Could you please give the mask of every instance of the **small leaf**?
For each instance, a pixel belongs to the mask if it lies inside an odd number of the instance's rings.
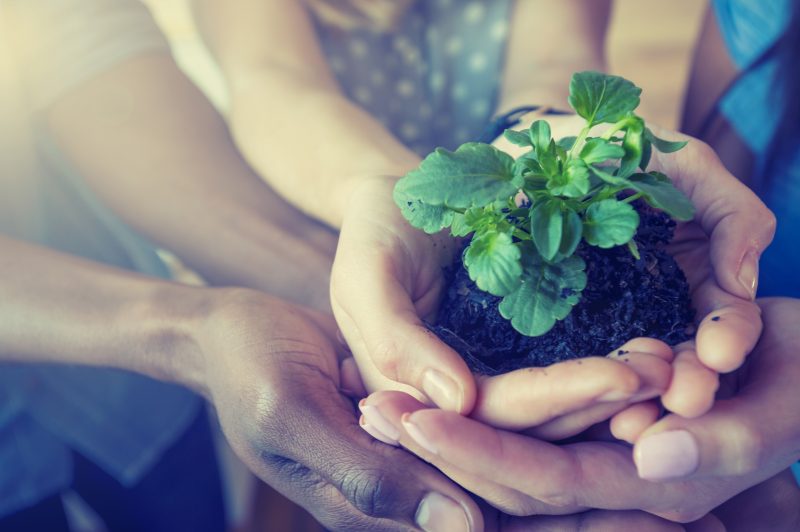
[[[612,199],[607,199],[590,205],[586,212],[583,225],[583,237],[589,244],[603,248],[608,248],[618,245],[625,244],[633,237],[639,224],[639,215],[631,205]]]
[[[518,286],[522,270],[520,259],[520,250],[513,242],[509,233],[491,231],[474,238],[464,252],[464,264],[467,268],[470,277],[480,289],[497,296],[503,296],[513,291]]]
[[[569,105],[581,116],[588,121],[590,127],[602,123],[611,123],[619,121],[639,106],[641,89],[622,77],[603,74],[598,72],[587,71],[574,74],[570,83]]]
[[[619,177],[626,178],[636,172],[642,159],[643,151],[643,143],[644,121],[638,118],[631,122],[627,129],[622,144],[625,154],[621,162],[620,167],[616,174]]]
[[[564,212],[562,208],[563,202],[557,199],[550,199],[539,204],[530,212],[531,224],[531,235],[534,243],[537,249],[544,259],[550,261],[555,257],[561,246],[562,237],[564,225]]]
[[[642,143],[642,155],[641,160],[639,164],[639,168],[645,172],[652,156],[652,144],[650,140],[645,136]]]
[[[561,243],[558,254],[556,258],[566,258],[572,256],[577,248],[582,237],[582,222],[580,217],[575,211],[568,207],[566,207]]]
[[[575,136],[569,136],[561,138],[557,141],[557,145],[565,150],[570,150],[573,146],[578,137]]]
[[[551,139],[547,149],[537,153],[537,159],[543,170],[546,176],[552,176],[559,174],[559,167],[555,142]]]
[[[454,153],[439,147],[425,158],[417,169],[411,171],[397,183],[395,190],[405,198],[415,199],[432,206],[446,206],[462,209],[474,206],[482,206],[515,195],[517,188],[514,183],[513,158],[507,154],[489,145],[480,143],[468,143],[460,146]]]
[[[549,191],[554,195],[569,197],[580,197],[584,195],[588,192],[590,186],[589,177],[589,169],[581,159],[572,159],[567,166],[564,173],[553,177],[549,180],[547,186]]]
[[[510,129],[506,129],[503,134],[504,138],[513,144],[522,147],[529,147],[533,145],[530,138],[526,133]]]
[[[474,231],[474,228],[467,222],[464,214],[458,213],[454,213],[453,219],[450,228],[450,232],[452,236],[457,237],[462,237],[467,235]]]
[[[618,186],[627,185],[627,179],[622,178],[608,172],[604,169],[595,165],[590,166],[590,170],[593,175],[601,180],[606,183],[614,186]]]
[[[548,332],[557,321],[565,318],[580,299],[580,294],[586,285],[585,263],[579,256],[573,256],[555,264],[544,261],[534,253],[524,253],[522,279],[515,290],[503,298],[499,306],[499,310],[502,316],[510,320],[515,330],[527,336],[539,336]]]
[[[538,155],[547,150],[551,141],[551,132],[549,123],[543,120],[538,120],[533,122],[529,129],[529,135],[531,143],[535,148]]]
[[[579,155],[587,165],[604,162],[609,159],[619,159],[625,155],[625,150],[620,146],[601,138],[592,138],[586,142]]]
[[[637,243],[634,239],[632,239],[626,243],[629,250],[632,255],[636,260],[640,260],[641,258]]]
[[[687,145],[688,141],[668,141],[657,137],[648,127],[645,131],[645,138],[650,141],[657,150],[663,153],[672,153],[681,149]]]
[[[695,210],[691,201],[684,193],[677,189],[665,175],[656,172],[638,173],[629,178],[629,187],[642,194],[645,201],[652,206],[665,212],[672,217],[681,221],[687,221],[693,219]]]
[[[427,233],[431,234],[436,233],[447,227],[452,223],[455,212],[443,206],[433,206],[425,204],[418,200],[410,199],[404,197],[395,189],[394,198],[403,215],[412,226],[422,230]]]

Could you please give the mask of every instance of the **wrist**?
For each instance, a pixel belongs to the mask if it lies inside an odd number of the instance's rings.
[[[131,343],[135,351],[128,359],[128,363],[119,365],[160,380],[177,383],[187,387],[202,395],[207,395],[206,384],[206,364],[203,346],[203,329],[218,296],[216,289],[192,287],[173,283],[158,283],[147,296],[131,304],[121,317],[122,326],[134,326],[138,331]]]

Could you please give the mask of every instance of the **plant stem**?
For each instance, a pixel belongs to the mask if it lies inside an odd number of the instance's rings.
[[[631,117],[626,117],[613,124],[609,129],[604,132],[601,136],[604,140],[609,140],[616,133],[630,124],[631,120]]]
[[[639,192],[639,193],[634,194],[622,200],[620,200],[624,203],[630,203],[642,197],[643,193]]]
[[[568,153],[567,156],[567,160],[573,159],[582,147],[582,145],[589,133],[592,127],[591,125],[587,125],[582,129]]]

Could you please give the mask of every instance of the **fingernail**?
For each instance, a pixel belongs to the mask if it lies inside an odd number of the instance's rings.
[[[367,424],[370,425],[378,431],[395,442],[399,441],[400,435],[400,430],[396,427],[383,416],[377,407],[366,404],[365,400],[359,401],[359,408]]]
[[[647,437],[638,442],[634,456],[639,476],[647,480],[666,480],[684,477],[696,471],[699,464],[699,449],[693,436],[685,430],[676,430],[664,432]]]
[[[410,414],[406,413],[401,416],[401,422],[406,432],[412,440],[432,454],[438,454],[438,450],[421,430],[419,426],[410,421]]]
[[[443,409],[460,412],[463,401],[462,393],[455,381],[436,370],[432,369],[428,369],[424,374],[422,384],[424,393],[438,406]]]
[[[399,446],[399,442],[390,438],[377,429],[366,421],[364,415],[362,415],[359,420],[359,424],[361,428],[371,436],[377,440],[389,445],[395,446]]]
[[[758,259],[758,254],[754,251],[748,251],[745,255],[740,266],[738,280],[749,295],[751,299],[755,299],[757,290],[758,280],[758,272],[759,268]]]
[[[426,532],[453,532],[464,531],[468,532],[472,530],[471,524],[468,515],[462,506],[450,498],[435,492],[431,492],[424,497],[417,510],[415,517],[416,524]]]

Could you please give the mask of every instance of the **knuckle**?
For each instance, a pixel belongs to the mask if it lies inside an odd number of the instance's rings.
[[[753,474],[759,470],[763,462],[765,447],[764,437],[758,427],[750,422],[739,421],[730,427],[726,439],[731,446],[730,456],[725,465],[725,473],[739,476]]]
[[[343,495],[357,510],[369,517],[384,517],[393,515],[395,504],[403,500],[401,492],[391,477],[388,472],[377,469],[361,469],[360,468],[341,468],[343,473],[335,482]]]

